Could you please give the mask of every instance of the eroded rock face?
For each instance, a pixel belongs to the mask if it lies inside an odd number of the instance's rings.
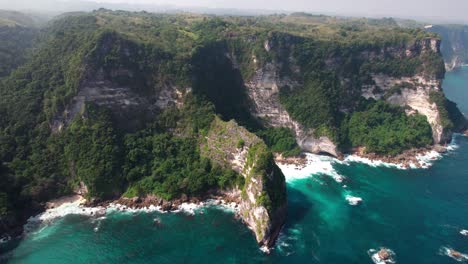
[[[396,78],[381,74],[377,75],[373,75],[374,85],[363,87],[362,96],[366,98],[372,98],[378,100],[385,100],[390,103],[404,107],[410,107],[405,111],[409,114],[418,113],[427,117],[429,124],[431,125],[434,143],[437,144],[445,143],[449,141],[452,133],[445,131],[441,124],[440,115],[437,105],[430,100],[430,95],[431,91],[441,91],[441,81],[434,78],[430,79],[420,75],[418,75],[411,77]],[[395,90],[394,87],[401,87]]]
[[[85,103],[92,103],[109,109],[119,125],[128,130],[132,130],[143,127],[144,123],[159,111],[172,106],[180,107],[183,103],[182,99],[185,91],[181,90],[174,86],[167,86],[161,87],[152,94],[143,94],[128,86],[120,84],[108,77],[107,78],[102,69],[96,72],[89,73],[85,80],[80,85],[77,95],[73,97],[71,101],[63,112],[56,115],[51,125],[52,131],[56,133],[61,131],[64,127],[70,124],[74,118],[82,114],[85,108]],[[132,75],[129,71],[122,70],[115,74],[124,75]]]
[[[468,63],[468,26],[464,25],[434,25],[426,30],[436,33],[440,35],[442,39],[441,50],[444,57],[446,71],[454,70]]]
[[[237,195],[239,206],[239,215],[249,228],[254,232],[257,241],[261,246],[271,247],[274,243],[285,221],[287,208],[286,191],[286,185],[284,176],[281,171],[273,161],[273,157],[262,140],[233,121],[225,122],[216,118],[212,125],[206,138],[206,142],[201,145],[202,155],[207,157],[221,165],[230,167],[240,174],[245,177],[245,185],[240,189],[236,189],[230,192],[230,195]],[[266,162],[265,166],[259,163]],[[244,142],[239,145],[238,142]]]
[[[307,129],[298,122],[293,119],[280,103],[279,98],[279,87],[296,87],[301,84],[288,78],[279,78],[278,65],[271,63],[266,63],[263,67],[259,67],[250,81],[246,83],[247,93],[253,104],[252,114],[262,120],[267,126],[276,127],[283,127],[290,128],[296,135],[297,142],[303,151],[314,153],[326,153],[335,156],[339,155],[336,145],[327,137],[315,138],[313,129]]]

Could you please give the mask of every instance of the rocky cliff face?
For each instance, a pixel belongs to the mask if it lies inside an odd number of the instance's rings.
[[[273,245],[286,218],[286,188],[284,176],[281,171],[273,162],[273,157],[262,140],[233,121],[229,122],[224,122],[216,118],[207,137],[202,139],[203,143],[201,149],[204,156],[224,166],[232,169],[244,176],[245,184],[240,188],[229,191],[230,198],[238,201],[240,210],[239,215],[249,228],[253,230],[259,244],[268,247]],[[154,85],[148,94],[147,82],[142,82],[140,87],[120,82],[117,80],[130,80],[137,75],[130,67],[121,66],[115,69],[106,69],[100,65],[93,65],[90,70],[84,75],[77,92],[63,112],[57,114],[51,125],[53,131],[59,132],[70,123],[77,116],[84,114],[85,104],[92,103],[110,110],[117,124],[128,131],[143,127],[145,122],[158,113],[170,107],[182,107],[184,97],[191,89],[180,89],[174,85]],[[130,48],[120,47],[123,58],[137,56]],[[112,47],[112,43],[104,42],[100,55],[105,56]],[[132,80],[131,84],[139,83]]]
[[[148,95],[142,94],[137,92],[129,86],[120,84],[105,76],[102,69],[88,76],[80,85],[77,95],[72,98],[71,103],[67,105],[66,109],[55,117],[51,125],[52,131],[57,132],[61,131],[63,127],[71,123],[73,119],[83,113],[86,103],[92,103],[106,108],[110,110],[114,118],[121,127],[127,130],[133,130],[143,127],[146,121],[150,120],[157,112],[171,106],[176,106],[180,107],[183,103],[183,97],[185,90],[179,89],[175,86],[164,86],[159,88],[154,94]],[[129,75],[132,73],[127,70],[123,70],[118,74],[123,75]]]
[[[426,116],[427,119],[432,129],[433,139],[435,144],[444,144],[450,141],[453,131],[445,129],[444,127],[440,110],[437,104],[431,100],[431,93],[443,93],[442,88],[442,76],[436,76],[423,71],[413,76],[396,78],[385,74],[372,74],[373,85],[366,85],[362,87],[362,96],[366,98],[372,98],[378,100],[385,100],[390,103],[406,108],[406,113],[409,115],[416,113]],[[429,52],[436,54],[440,54],[440,48],[441,42],[437,39],[425,39],[407,47],[404,56],[410,56],[414,55],[423,56]]]
[[[443,128],[439,111],[436,103],[431,101],[430,97],[430,93],[436,91],[441,91],[441,80],[428,78],[418,75],[411,77],[395,78],[383,74],[373,75],[374,85],[363,87],[362,96],[366,98],[372,98],[378,100],[385,100],[390,103],[398,105],[407,108],[405,113],[410,114],[418,113],[426,116],[428,121],[432,128],[433,134],[433,139],[435,144],[447,143],[451,138],[451,134]]]
[[[102,36],[97,45],[96,52],[89,57],[84,67],[87,71],[83,75],[76,93],[64,110],[56,114],[51,123],[51,131],[58,132],[72,122],[75,117],[83,113],[86,103],[92,103],[109,109],[118,126],[124,130],[131,131],[143,128],[146,122],[159,112],[171,106],[181,107],[183,103],[183,97],[191,89],[178,87],[172,83],[155,81],[150,74],[144,73],[145,69],[135,63],[142,55],[141,49],[133,42],[124,40],[116,34],[108,33]],[[118,54],[111,55],[118,58],[110,65],[106,65],[104,58],[118,49]]]
[[[440,35],[442,39],[441,50],[444,58],[446,70],[450,71],[455,69],[463,65],[468,64],[468,26],[462,25],[435,25],[427,29],[428,31],[436,33]]]
[[[291,129],[295,133],[298,144],[303,151],[314,153],[326,153],[338,157],[339,153],[336,146],[327,136],[319,137],[314,136],[314,130],[306,128],[291,117],[281,104],[279,98],[280,87],[297,87],[301,85],[299,81],[286,77],[280,77],[280,64],[271,62],[261,66],[258,65],[254,56],[253,60],[256,67],[255,75],[246,83],[247,93],[253,103],[252,114],[265,123],[266,126],[277,127],[286,127]],[[267,40],[264,45],[266,51],[270,51],[273,45]],[[297,72],[300,70],[297,67],[293,69]]]
[[[299,68],[295,64],[293,57],[289,56],[286,62],[291,69],[292,74],[288,75],[280,75],[280,70],[283,66],[281,61],[269,62],[259,66],[255,57],[253,57],[256,67],[254,76],[246,85],[248,94],[254,105],[252,112],[268,126],[277,127],[287,127],[292,129],[296,134],[297,141],[304,151],[315,153],[326,153],[335,156],[340,155],[335,143],[327,137],[314,137],[314,129],[308,129],[292,118],[280,103],[279,99],[280,87],[301,88],[301,79],[291,77],[301,74]],[[426,116],[432,128],[434,143],[441,144],[450,141],[452,131],[445,130],[442,123],[438,107],[430,98],[431,92],[441,92],[441,74],[437,71],[433,71],[439,66],[424,62],[419,72],[413,76],[405,77],[396,77],[383,73],[370,73],[370,83],[358,87],[358,97],[362,96],[368,99],[385,100],[390,103],[406,108],[407,114],[419,113]],[[425,38],[408,44],[404,46],[390,46],[380,50],[362,51],[356,58],[371,64],[379,62],[389,57],[398,58],[423,58],[440,54],[440,40],[435,38]],[[324,62],[325,66],[331,69],[339,69],[341,61],[346,58],[336,57],[330,57]],[[266,52],[271,52],[276,45],[267,39],[264,46]],[[343,76],[341,80],[341,86],[348,87],[350,80]],[[339,111],[346,112],[353,111],[351,107],[343,105]],[[353,88],[347,89],[352,93]],[[352,96],[343,94],[342,96]]]
[[[239,214],[242,219],[255,234],[258,243],[263,246],[271,247],[275,241],[285,221],[287,208],[286,191],[286,186],[284,176],[281,171],[273,161],[273,157],[262,140],[257,137],[233,121],[225,122],[216,118],[213,123],[207,136],[201,148],[202,154],[222,165],[230,167],[239,173],[244,176],[245,182],[242,188],[233,190],[230,194],[234,194],[239,202],[240,209]]]

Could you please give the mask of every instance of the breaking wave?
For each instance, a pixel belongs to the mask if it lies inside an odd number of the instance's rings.
[[[321,174],[327,175],[332,177],[335,181],[339,183],[343,182],[346,178],[338,173],[333,167],[333,163],[342,163],[337,159],[330,157],[321,155],[306,153],[306,165],[304,166],[297,165],[291,164],[278,164],[286,178],[286,182],[291,182],[300,179],[309,178],[314,175]]]

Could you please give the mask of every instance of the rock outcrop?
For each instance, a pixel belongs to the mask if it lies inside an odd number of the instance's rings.
[[[83,113],[86,104],[91,103],[109,109],[118,126],[128,131],[132,131],[144,127],[146,122],[151,119],[157,113],[171,106],[180,107],[183,103],[183,97],[191,89],[178,87],[171,83],[164,83],[151,79],[135,66],[136,62],[130,62],[141,55],[141,51],[133,42],[121,39],[119,34],[107,33],[102,35],[95,52],[88,60],[84,67],[86,70],[78,86],[76,95],[72,98],[63,111],[57,113],[50,124],[52,131],[56,133],[72,122],[75,117]],[[115,49],[119,50],[118,61],[113,65],[107,65],[101,60]]]
[[[258,243],[268,248],[272,246],[285,222],[287,207],[285,178],[281,171],[273,161],[273,155],[268,151],[267,147],[263,141],[233,121],[225,122],[217,118],[213,122],[212,126],[201,147],[202,154],[221,165],[229,167],[244,176],[245,182],[243,186],[229,193],[233,194],[237,194],[239,203],[239,214],[242,219],[255,234]]]
[[[285,77],[281,78],[279,72],[279,65],[274,63],[267,63],[261,67],[256,63],[256,59],[252,58],[256,67],[256,71],[250,81],[246,82],[247,93],[250,99],[253,103],[252,111],[253,115],[260,119],[266,126],[275,127],[284,127],[289,128],[295,133],[297,142],[303,151],[314,153],[325,153],[336,157],[340,155],[336,145],[329,138],[324,136],[320,137],[315,137],[313,129],[308,129],[292,118],[280,103],[279,95],[280,87],[297,87],[301,85],[298,81]],[[267,51],[271,50],[273,44],[266,40],[264,46]],[[299,68],[293,69],[297,72]]]
[[[407,108],[406,110],[407,114],[418,113],[427,117],[427,119],[432,128],[434,144],[445,143],[450,140],[451,134],[443,128],[439,111],[436,103],[431,101],[430,96],[431,92],[441,91],[441,80],[433,78],[429,78],[419,75],[411,77],[394,78],[383,74],[379,74],[377,75],[373,75],[373,80],[375,84],[363,87],[362,96],[366,98],[372,98],[378,100],[386,100],[387,102]]]
[[[440,35],[442,39],[441,50],[444,58],[446,70],[451,71],[456,69],[463,65],[468,64],[468,26],[464,25],[435,25],[427,29],[428,31],[436,33]]]

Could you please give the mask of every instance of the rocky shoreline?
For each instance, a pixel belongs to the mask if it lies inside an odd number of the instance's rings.
[[[61,214],[54,215],[54,210],[58,211],[67,206],[74,204],[77,206],[76,213],[95,217],[102,216],[106,214],[107,209],[115,209],[119,211],[132,211],[136,210],[149,211],[172,212],[177,212],[186,210],[187,208],[192,210],[199,207],[209,205],[217,205],[232,209],[234,211],[236,219],[242,219],[239,215],[240,193],[233,191],[226,191],[220,192],[216,191],[212,191],[203,196],[197,197],[188,197],[183,195],[181,198],[170,200],[159,199],[157,196],[151,195],[144,197],[137,197],[131,198],[121,197],[117,199],[101,200],[103,201],[93,200],[86,200],[81,193],[77,193],[51,200],[40,205],[40,208],[30,212],[30,216],[22,221],[17,221],[15,226],[10,226],[7,230],[0,235],[0,239],[5,242],[13,238],[20,239],[29,231],[27,227],[31,222],[35,224],[47,221],[51,218],[60,217]]]
[[[447,152],[447,146],[435,145],[430,147],[413,149],[407,150],[400,154],[395,156],[385,155],[381,155],[374,153],[366,153],[364,148],[361,147],[352,149],[351,152],[347,153],[343,156],[335,157],[337,160],[344,161],[348,158],[354,156],[360,159],[368,159],[370,162],[390,164],[403,169],[416,168],[423,168],[427,167],[427,162],[422,160],[423,156],[430,161],[436,160],[436,155]],[[284,157],[279,154],[275,154],[275,160],[278,164],[287,165],[294,165],[298,169],[306,167],[308,163],[306,155],[303,153],[298,156],[290,157]],[[468,130],[464,135],[468,136]]]
[[[372,161],[378,161],[386,163],[395,165],[405,169],[414,168],[423,168],[426,166],[426,162],[421,161],[421,157],[425,156],[434,151],[437,153],[444,153],[447,151],[447,147],[439,145],[434,145],[434,146],[423,148],[411,149],[407,150],[402,153],[395,156],[385,155],[381,155],[374,153],[366,153],[364,148],[360,148],[354,149],[351,153],[351,155],[355,155],[362,158],[368,159]],[[436,157],[431,157],[430,160],[436,160]]]
[[[212,192],[206,195],[198,197],[188,197],[184,195],[179,198],[171,200],[165,200],[153,195],[149,195],[144,197],[135,197],[131,198],[123,197],[114,200],[98,201],[86,201],[83,206],[90,207],[101,207],[108,208],[113,206],[111,205],[119,205],[119,208],[125,208],[137,210],[152,208],[156,208],[162,212],[172,212],[180,210],[185,204],[190,204],[198,206],[202,206],[210,202],[211,204],[228,206],[235,210],[238,208],[240,198],[232,192]]]

